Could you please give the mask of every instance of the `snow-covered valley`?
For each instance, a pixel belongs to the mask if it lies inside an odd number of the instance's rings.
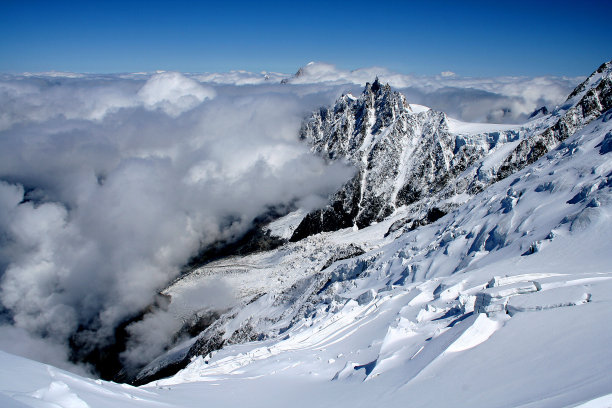
[[[391,122],[376,125],[376,116],[364,121],[364,140],[343,150],[357,163],[366,162],[357,175],[361,188],[342,195],[358,197],[349,225],[289,241],[308,213],[302,209],[268,224],[269,234],[289,240],[277,249],[215,260],[180,276],[159,293],[168,303],[150,311],[143,320],[169,317],[182,323],[182,333],[138,372],[136,380],[147,383],[139,387],[86,378],[0,351],[0,404],[4,407],[169,407],[232,406],[265,407],[360,406],[419,407],[612,407],[612,176],[612,118],[610,88],[612,68],[609,63],[562,107],[523,125],[468,124],[406,103],[410,112],[385,116]],[[427,141],[419,149],[404,142],[402,152],[387,143],[384,151],[375,146],[405,127],[418,123],[406,133],[417,139],[427,132],[442,150],[445,169],[405,170],[412,153],[421,148],[420,161],[441,157]],[[546,138],[547,150],[521,156],[519,145],[542,135],[569,116],[573,118],[566,137]],[[397,195],[407,179],[413,187],[418,177],[424,177],[416,200],[397,202]],[[360,214],[366,213],[369,197],[384,197],[387,207],[357,226]],[[606,80],[608,88],[599,93],[598,108],[575,110]],[[215,310],[197,296],[203,291],[223,294],[224,302],[215,302]],[[196,335],[184,336],[184,327],[209,319]],[[375,164],[397,152],[397,170]],[[168,378],[154,379],[168,367],[183,368]],[[333,151],[334,144],[315,145],[317,153]],[[354,106],[355,97],[343,96],[345,107]],[[452,178],[438,177],[441,170],[452,170]],[[428,129],[431,117],[441,126]],[[499,176],[503,165],[508,177]],[[429,218],[434,208],[441,212]],[[390,170],[394,177],[383,179]]]

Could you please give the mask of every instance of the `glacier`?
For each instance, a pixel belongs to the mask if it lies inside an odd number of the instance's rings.
[[[408,103],[402,95],[375,81],[359,96],[344,94],[332,108],[321,109],[303,124],[301,135],[314,153],[356,164],[358,174],[333,196],[327,210],[295,211],[262,228],[288,242],[275,249],[211,261],[181,276],[160,292],[168,301],[158,313],[167,313],[191,326],[208,319],[199,334],[181,339],[139,371],[136,380],[140,387],[86,378],[0,351],[0,400],[3,406],[120,407],[176,406],[361,406],[612,407],[612,331],[609,324],[612,311],[612,158],[611,63],[606,63],[578,87],[561,106],[522,125],[473,124],[449,118],[444,113]],[[196,288],[218,285],[233,289],[233,300],[221,309],[209,310],[198,304]],[[325,214],[340,209],[342,222],[325,223]],[[406,185],[417,191],[413,200],[397,199]],[[300,235],[295,233],[318,217],[321,223]]]

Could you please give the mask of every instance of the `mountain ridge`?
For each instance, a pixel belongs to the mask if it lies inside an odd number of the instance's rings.
[[[554,123],[554,114],[536,119],[526,126],[484,131],[479,127],[463,128],[442,114],[418,106],[406,113],[393,111],[410,107],[401,96],[376,81],[365,89],[361,98],[343,94],[335,108],[325,108],[312,115],[320,128],[323,123],[339,125],[333,129],[352,129],[351,133],[359,143],[333,137],[321,138],[313,146],[314,151],[332,160],[344,159],[364,164],[365,169],[334,196],[339,207],[329,206],[326,213],[314,212],[303,218],[345,216],[335,226],[335,230],[316,235],[310,234],[271,251],[211,263],[180,279],[164,291],[164,295],[179,299],[183,290],[199,280],[217,274],[227,279],[256,279],[242,282],[241,306],[227,312],[187,343],[176,347],[152,362],[137,375],[136,382],[141,384],[168,374],[167,368],[178,370],[199,356],[214,357],[215,351],[231,345],[276,338],[292,328],[300,326],[310,313],[322,305],[329,305],[332,311],[348,299],[338,295],[339,288],[350,288],[351,282],[380,272],[387,284],[376,289],[381,293],[394,287],[478,268],[483,262],[480,257],[512,249],[525,256],[538,253],[555,238],[554,225],[576,231],[593,222],[595,204],[587,204],[591,190],[604,197],[611,175],[596,176],[603,181],[583,187],[589,191],[575,199],[567,199],[583,208],[577,213],[568,215],[569,209],[562,209],[560,220],[553,220],[547,230],[521,230],[530,216],[512,227],[515,208],[525,201],[527,189],[518,182],[533,183],[534,175],[528,172],[513,180],[499,181],[505,184],[477,201],[477,195],[496,183],[496,172],[506,156],[521,143]],[[376,157],[376,142],[397,139],[381,137],[367,149],[362,148],[370,130],[378,123],[379,136],[403,115],[405,119],[433,119],[445,122],[442,135],[465,143],[475,155],[470,165],[462,169],[457,176],[423,199],[395,209],[393,214],[372,222],[369,228],[351,229],[363,207],[362,183],[372,169],[362,160]],[[504,221],[478,223],[466,213],[462,216],[469,220],[469,229],[453,221],[458,215],[440,220],[446,212],[463,207],[473,210],[478,207],[483,219],[495,213]],[[554,173],[549,173],[550,181],[540,183],[529,195],[562,189],[567,197],[569,188],[554,180]],[[366,304],[377,295],[369,290],[349,290],[358,304]],[[571,160],[571,146],[559,145],[550,160]],[[402,259],[390,278],[382,275],[388,259]],[[460,252],[460,259],[443,266],[432,257],[433,252],[444,258]],[[329,119],[348,111],[359,113],[351,117],[359,120],[345,122]],[[313,136],[326,134],[313,132],[305,123],[304,141],[313,141]],[[380,118],[367,114],[383,101]],[[384,233],[383,243],[366,237]],[[391,253],[381,252],[380,245],[393,246]],[[393,143],[383,144],[379,152],[388,152]],[[265,271],[274,271],[269,281],[256,276],[267,276]],[[445,227],[423,227],[442,222]],[[447,200],[467,194],[460,201]],[[597,126],[588,131],[597,135]],[[387,197],[394,191],[386,188]],[[345,202],[352,212],[346,212]]]
[[[449,120],[445,114],[419,105],[408,104],[404,96],[387,85],[381,85],[377,78],[372,84],[368,83],[358,99],[350,94],[341,96],[331,108],[322,108],[305,121],[300,131],[300,137],[311,145],[311,151],[330,160],[345,160],[357,167],[359,173],[333,196],[328,207],[311,212],[298,227],[291,239],[295,241],[316,233],[352,226],[363,228],[388,216],[401,206],[411,204],[440,191],[456,176],[500,143],[518,139],[521,131],[509,130],[483,133],[466,137],[451,133]]]
[[[603,64],[568,96],[566,103],[549,114],[537,117],[518,129],[511,129],[494,132],[481,131],[467,137],[459,132],[452,132],[450,121],[444,113],[418,106],[415,113],[404,96],[376,80],[372,84],[367,83],[361,96],[342,95],[331,108],[322,108],[305,121],[300,131],[300,137],[311,145],[312,151],[330,160],[344,159],[358,167],[358,174],[330,198],[328,206],[309,213],[295,231],[290,240],[296,241],[313,234],[352,226],[362,228],[385,218],[401,206],[429,200],[441,201],[459,193],[466,192],[472,195],[530,164],[588,123],[612,107],[612,63],[608,62]],[[519,142],[496,168],[490,168],[488,176],[479,171],[467,176],[460,174],[492,151],[509,142]],[[417,206],[421,223],[426,219],[423,214],[433,210],[445,212],[453,208],[442,210],[436,206],[426,204]]]

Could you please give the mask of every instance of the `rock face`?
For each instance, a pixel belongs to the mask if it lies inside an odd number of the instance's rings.
[[[141,370],[131,381],[138,385],[173,373],[187,365],[194,357],[205,356],[227,345],[282,335],[297,322],[322,311],[337,310],[349,300],[337,290],[344,284],[358,305],[370,302],[377,294],[369,290],[359,293],[352,280],[375,272],[383,275],[371,277],[381,286],[377,292],[384,293],[409,280],[425,279],[429,273],[453,273],[466,270],[476,252],[488,253],[514,245],[518,254],[531,256],[555,237],[552,231],[535,242],[523,227],[514,225],[513,214],[523,194],[557,193],[557,174],[545,170],[542,181],[525,175],[509,183],[487,187],[532,162],[611,108],[611,63],[607,63],[575,90],[562,107],[518,129],[478,131],[479,125],[466,131],[457,129],[444,113],[407,103],[404,96],[377,82],[367,85],[361,96],[344,95],[331,107],[318,110],[302,126],[301,137],[312,146],[313,151],[331,160],[347,160],[357,167],[358,173],[332,197],[328,206],[307,215],[292,236],[292,242],[323,231],[332,231],[352,226],[363,227],[383,219],[401,205],[411,205],[409,216],[389,224],[385,238],[393,233],[398,243],[393,275],[389,277],[385,258],[365,247],[321,235],[284,245],[272,251],[256,253],[205,267],[183,276],[162,292],[165,296],[180,294],[179,287],[209,274],[243,281],[253,271],[271,271],[272,280],[260,280],[262,275],[248,282],[261,285],[253,294],[250,287],[241,304],[222,313],[216,321],[209,321],[208,315],[199,316],[186,330],[196,327],[202,329],[195,338],[159,357]],[[506,288],[506,293],[495,288],[511,284],[495,277],[483,293],[472,297],[470,309],[464,303],[452,307],[441,318],[452,317],[459,313],[507,313],[531,309],[523,305],[508,306],[507,296],[540,291],[533,281]],[[571,205],[585,205],[585,211],[562,218],[560,225],[571,223],[570,229],[582,228],[590,222],[590,216],[605,200],[594,196],[612,187],[612,176],[608,173],[603,180],[585,186],[566,202]],[[442,201],[465,193],[469,196],[484,191],[482,198],[465,207],[459,221],[456,214],[440,221],[445,231],[432,233],[436,241],[422,243],[420,248],[400,234],[437,221],[449,210]],[[451,268],[428,261],[433,250],[450,257],[462,255]],[[612,131],[602,132],[597,156],[612,152]],[[494,223],[481,225],[481,220],[493,214],[500,218]],[[440,286],[431,294],[436,300],[445,290]],[[460,243],[462,250],[448,250],[451,242]],[[571,151],[571,145],[559,150]],[[539,207],[523,211],[527,214]],[[418,207],[418,214],[411,210]]]
[[[537,109],[533,112],[530,114],[528,119],[531,119],[542,116],[547,115],[549,112],[545,105],[544,106]]]
[[[555,124],[542,132],[522,141],[516,148],[505,160],[497,173],[497,180],[500,180],[534,162],[555,147],[564,140],[611,108],[612,108],[612,61],[603,64],[570,94],[564,105],[553,112],[553,116],[559,117]]]
[[[354,226],[362,228],[386,218],[399,206],[408,205],[442,190],[450,181],[498,143],[518,138],[518,133],[506,132],[483,133],[477,137],[464,137],[451,134],[448,119],[445,114],[422,106],[408,104],[402,94],[391,90],[389,85],[381,85],[377,78],[372,84],[367,84],[362,94],[357,98],[349,94],[341,96],[333,107],[319,109],[302,126],[301,135],[312,147],[312,151],[331,160],[346,160],[357,167],[359,173],[332,197],[328,207],[309,213],[296,230],[291,240],[296,241],[313,234]]]
[[[362,228],[384,219],[401,206],[419,202],[420,210],[426,212],[437,206],[436,202],[463,193],[476,194],[491,184],[502,179],[534,162],[584,126],[612,107],[612,61],[604,64],[572,92],[564,104],[549,115],[540,109],[536,118],[520,129],[463,133],[451,131],[451,122],[445,114],[422,106],[408,104],[404,96],[377,81],[367,85],[359,98],[349,94],[341,96],[332,107],[322,108],[303,123],[300,136],[311,145],[312,151],[330,160],[345,160],[358,167],[357,175],[332,196],[328,206],[308,214],[294,232],[291,241],[296,241],[317,233],[351,227]],[[516,142],[514,148],[489,163],[479,163],[489,152],[508,142]]]

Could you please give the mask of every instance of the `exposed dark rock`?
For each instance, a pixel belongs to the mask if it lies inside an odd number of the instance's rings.
[[[187,352],[178,358],[168,361],[164,361],[157,364],[151,364],[140,371],[127,380],[133,385],[141,385],[176,374],[180,370],[186,367],[194,356],[205,356],[214,351],[221,349],[228,341],[223,338],[224,332],[219,330],[220,324],[218,319],[209,326],[201,332],[200,336]]]
[[[601,67],[571,93],[568,99],[577,98],[583,93],[582,97],[551,127],[540,133],[522,141],[506,159],[497,172],[496,180],[500,180],[534,162],[551,150],[561,142],[602,114],[612,108],[612,62],[608,62]],[[599,75],[603,75],[600,80]]]
[[[269,230],[264,227],[272,221],[285,215],[294,208],[290,206],[277,206],[275,207],[270,207],[267,212],[254,219],[249,229],[242,235],[230,237],[229,239],[217,241],[201,249],[198,254],[192,257],[184,268],[184,272],[187,272],[214,260],[235,255],[245,255],[257,252],[271,250],[283,245],[287,240],[271,235]],[[227,223],[231,224],[232,220]]]
[[[212,325],[215,321],[219,319],[221,315],[219,311],[211,310],[201,312],[197,313],[189,319],[185,321],[182,328],[174,335],[174,340],[177,340],[186,336],[190,337],[194,337],[205,330]]]
[[[606,154],[612,151],[612,132],[608,132],[605,136],[604,140],[597,146],[600,147],[599,153],[602,154],[600,155]]]
[[[432,223],[443,217],[447,213],[436,207],[434,207],[429,209],[426,218],[429,223]]]
[[[384,237],[386,237],[392,233],[398,230],[412,221],[411,217],[406,219],[401,219],[394,222],[393,223],[389,228],[385,234]]]
[[[352,226],[358,212],[359,184],[359,179],[355,177],[333,196],[331,204],[326,207],[307,214],[295,230],[289,241],[296,242],[308,236],[321,232],[334,231]]]
[[[421,197],[421,192],[410,185],[404,185],[397,194],[397,198],[398,202],[404,205],[408,205],[418,201]]]
[[[543,116],[548,114],[549,112],[546,106],[542,106],[530,114],[528,118],[531,119],[539,116]]]
[[[337,261],[352,258],[364,254],[365,252],[363,249],[353,244],[351,244],[345,248],[342,248],[335,253],[324,265],[321,269],[323,270],[327,268]]]

